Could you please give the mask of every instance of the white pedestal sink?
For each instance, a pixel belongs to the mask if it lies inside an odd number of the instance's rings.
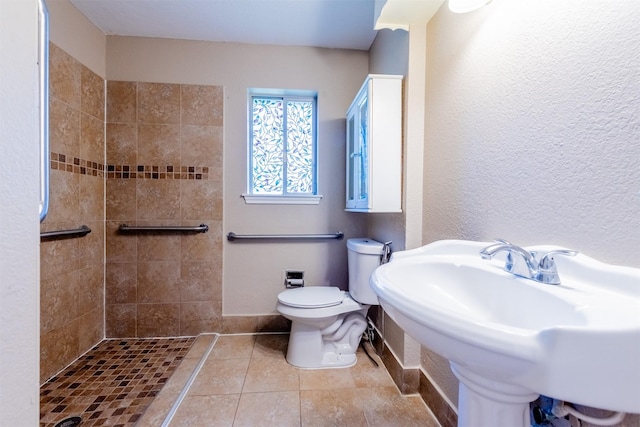
[[[463,241],[440,241],[417,249],[394,253],[391,262],[376,269],[371,278],[371,284],[385,310],[398,325],[422,344],[449,360],[453,372],[460,381],[458,409],[458,427],[492,425],[529,426],[529,403],[542,394],[566,401],[609,410],[640,413],[640,270],[604,264],[580,254],[556,259],[561,285],[547,285],[503,271],[504,259],[484,260],[478,252],[491,243]],[[559,248],[546,245],[528,249],[544,252]]]

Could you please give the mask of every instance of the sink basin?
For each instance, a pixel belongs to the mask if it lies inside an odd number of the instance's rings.
[[[459,425],[477,425],[478,419],[488,420],[496,416],[494,425],[528,425],[528,403],[542,394],[570,402],[617,411],[640,413],[640,270],[601,263],[584,255],[556,258],[561,285],[542,284],[504,271],[504,258],[482,259],[478,252],[492,243],[452,240],[434,242],[417,249],[394,253],[390,262],[377,268],[371,277],[371,285],[385,310],[394,321],[423,345],[449,360],[454,373],[460,380]],[[527,250],[543,252],[560,248],[553,246],[536,246]],[[505,411],[510,412],[515,421],[505,424]]]

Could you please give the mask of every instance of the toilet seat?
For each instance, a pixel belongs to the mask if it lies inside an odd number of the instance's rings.
[[[312,286],[286,290],[278,294],[278,301],[282,304],[292,307],[301,308],[318,308],[329,307],[341,304],[345,296],[345,292],[338,287],[330,286]]]

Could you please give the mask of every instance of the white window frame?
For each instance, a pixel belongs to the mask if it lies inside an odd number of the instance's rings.
[[[318,117],[317,92],[313,91],[270,89],[248,89],[247,132],[247,193],[241,195],[247,204],[297,204],[318,205],[323,196],[318,193],[318,142],[317,133]],[[284,100],[296,100],[313,101],[313,169],[312,173],[313,179],[313,193],[286,193],[286,156],[283,156],[284,167],[283,186],[283,194],[253,194],[253,148],[252,133],[253,111],[253,97],[264,98],[280,98]],[[285,145],[286,143],[286,130],[285,132]],[[286,150],[286,146],[282,149]]]

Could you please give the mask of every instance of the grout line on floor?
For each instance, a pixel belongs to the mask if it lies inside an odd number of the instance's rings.
[[[213,349],[220,335],[216,333],[214,338],[205,351],[200,359],[198,364],[192,372],[177,398],[170,409],[161,426],[162,427],[168,427],[170,423],[185,397],[200,371]]]

